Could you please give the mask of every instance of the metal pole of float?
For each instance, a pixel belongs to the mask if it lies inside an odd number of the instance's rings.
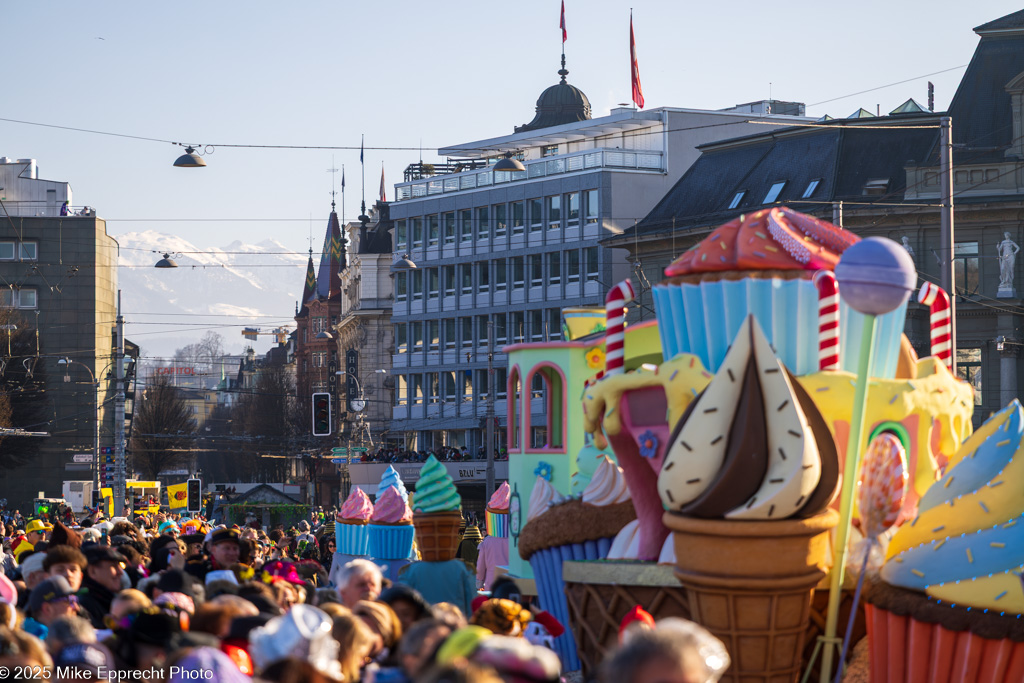
[[[487,323],[488,345],[488,386],[486,408],[486,444],[485,448],[486,462],[486,492],[485,499],[492,495],[495,489],[494,445],[495,432],[495,401],[496,387],[494,381],[494,374],[493,359],[494,355],[493,336],[493,320],[489,315]]]
[[[940,170],[939,175],[941,187],[941,247],[943,255],[941,273],[941,286],[949,294],[950,304],[951,360],[950,370],[955,376],[957,369],[957,353],[956,348],[957,330],[955,276],[955,253],[953,191],[953,178],[951,118],[947,116],[940,119]]]

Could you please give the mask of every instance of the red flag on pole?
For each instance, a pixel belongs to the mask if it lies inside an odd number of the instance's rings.
[[[564,0],[562,0],[561,7],[560,24],[560,28],[562,31],[562,38],[563,44],[567,38],[567,34],[565,18],[565,11]]]
[[[631,72],[632,100],[641,110],[644,106],[644,98],[640,81],[633,28],[632,13],[630,16],[630,40]]]
[[[387,202],[386,195],[386,190],[384,169],[382,164],[382,169],[380,187],[380,202]]]

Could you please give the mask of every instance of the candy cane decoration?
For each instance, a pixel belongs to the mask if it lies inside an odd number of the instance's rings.
[[[947,292],[940,287],[926,280],[920,289],[917,301],[930,307],[930,328],[931,354],[941,360],[948,368],[952,368],[952,334],[950,298]]]
[[[819,298],[818,307],[819,342],[819,371],[834,371],[840,369],[840,353],[839,296],[837,282],[832,271],[820,270],[814,274],[812,281],[817,289]]]
[[[631,282],[628,278],[612,288],[606,297],[605,376],[620,374],[624,371],[624,329],[625,305],[634,299],[635,293]]]

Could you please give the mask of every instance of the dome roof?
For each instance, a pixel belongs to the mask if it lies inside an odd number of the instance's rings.
[[[579,89],[567,83],[566,78],[568,71],[563,67],[558,73],[562,76],[560,82],[544,90],[537,101],[535,117],[530,123],[514,128],[515,133],[523,132],[591,119],[591,105],[586,95]]]

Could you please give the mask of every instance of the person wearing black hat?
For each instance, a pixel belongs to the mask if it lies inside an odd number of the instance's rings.
[[[23,627],[25,631],[42,639],[46,638],[50,624],[58,618],[76,614],[78,610],[78,601],[72,588],[64,577],[56,576],[47,579],[33,589],[29,597],[28,609],[32,616],[24,621]]]
[[[112,648],[117,662],[117,668],[125,670],[148,670],[163,667],[165,657],[170,653],[186,647],[207,646],[218,647],[218,640],[212,635],[201,633],[190,633],[183,630],[180,616],[173,615],[154,607],[143,609],[128,627],[115,631]]]
[[[399,582],[384,590],[377,599],[378,602],[383,602],[391,607],[401,623],[403,633],[407,631],[415,622],[432,615],[431,606],[423,596],[415,589]]]
[[[208,545],[210,557],[202,562],[191,562],[186,565],[186,570],[196,578],[205,582],[205,577],[210,571],[219,570],[229,570],[233,565],[238,563],[240,550],[239,539],[239,533],[236,529],[220,528],[210,534]]]
[[[95,628],[100,629],[105,628],[104,617],[109,613],[111,601],[116,593],[121,590],[124,558],[121,554],[107,546],[99,545],[89,548],[85,553],[88,564],[79,597],[79,602]]]
[[[64,672],[67,678],[95,681],[101,683],[110,680],[105,677],[107,673],[115,670],[115,665],[111,652],[103,645],[96,643],[73,643],[61,648],[54,658],[54,665]]]

